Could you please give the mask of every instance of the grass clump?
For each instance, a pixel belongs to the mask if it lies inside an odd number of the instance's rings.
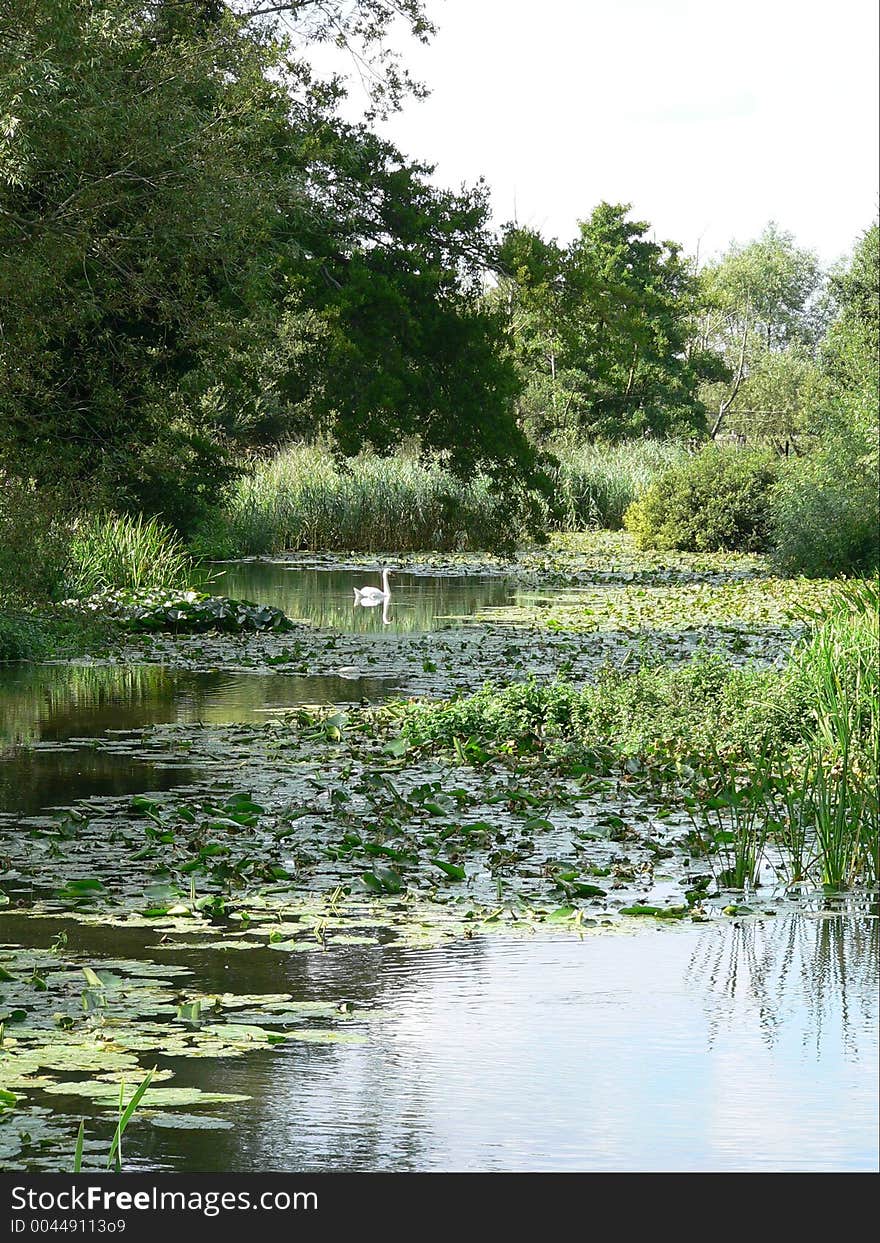
[[[82,516],[73,526],[70,549],[70,566],[67,577],[68,588],[80,595],[119,589],[138,590],[184,588],[192,575],[193,562],[178,536],[156,518],[133,517],[106,513]]]
[[[769,452],[746,450],[709,444],[699,453],[673,465],[659,476],[626,512],[623,520],[640,548],[705,552],[724,551],[763,552],[769,547],[771,535],[771,498],[778,471],[776,460]]]

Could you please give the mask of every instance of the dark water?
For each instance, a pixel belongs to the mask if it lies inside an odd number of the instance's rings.
[[[0,758],[6,748],[6,765],[14,761],[9,749],[37,742],[64,742],[71,739],[103,737],[108,731],[141,729],[156,724],[201,722],[208,724],[262,721],[274,710],[305,704],[341,704],[380,700],[395,691],[395,679],[387,678],[187,671],[157,665],[89,666],[0,664]],[[424,632],[456,625],[482,607],[504,604],[511,591],[501,578],[470,578],[395,576],[391,603],[385,608],[356,607],[352,587],[380,580],[378,574],[300,569],[277,563],[250,562],[218,567],[212,590],[280,607],[293,618],[342,633]]]
[[[175,1083],[249,1094],[252,1100],[235,1106],[231,1131],[157,1131],[144,1124],[126,1134],[129,1168],[273,1171],[363,1170],[778,1171],[876,1170],[878,1166],[877,919],[787,917],[758,923],[572,939],[479,939],[433,950],[355,948],[305,955],[253,954],[157,954],[158,958],[188,963],[209,988],[290,992],[302,999],[346,1001],[381,1012],[363,1045],[294,1045],[222,1062],[173,1061]]]
[[[83,748],[64,750],[35,750],[20,748],[0,754],[0,817],[5,813],[30,815],[45,808],[68,807],[82,799],[169,790],[193,782],[195,775],[192,769],[182,766],[160,766],[129,755],[95,751]]]
[[[381,586],[381,567],[345,571],[312,569],[276,562],[244,562],[213,567],[214,579],[210,591],[273,605],[295,619],[306,620],[319,627],[347,634],[359,634],[385,630],[404,633],[425,633],[455,626],[484,608],[506,605],[516,592],[512,581],[496,576],[428,576],[394,572],[390,579],[391,597],[387,607],[355,607],[353,587]]]

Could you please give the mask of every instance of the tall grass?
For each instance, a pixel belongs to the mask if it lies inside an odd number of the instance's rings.
[[[439,467],[426,466],[411,456],[380,458],[365,455],[340,464],[326,450],[297,444],[281,451],[270,460],[260,462],[233,487],[223,506],[198,534],[192,546],[203,555],[224,558],[281,551],[316,550],[460,550],[497,545],[500,519],[497,503],[483,478],[461,483]]]
[[[85,596],[103,590],[177,588],[185,586],[192,572],[192,559],[177,536],[157,519],[102,513],[80,517],[73,526],[70,547],[70,561],[67,577],[68,589]]]
[[[806,795],[807,813],[813,824],[816,859],[824,885],[841,890],[860,877],[876,883],[880,866],[880,833],[878,829],[878,771],[880,767],[880,585],[876,579],[841,583],[824,614],[815,617],[812,631],[794,653],[791,675],[801,679],[816,710],[811,729],[811,753],[806,769],[808,776]]]
[[[491,548],[517,540],[523,532],[508,529],[499,499],[484,476],[461,482],[438,465],[426,464],[404,453],[382,459],[366,454],[340,463],[327,451],[316,446],[294,445],[280,450],[272,459],[260,461],[232,487],[213,517],[203,525],[191,546],[202,555],[221,559],[283,551],[321,550],[374,551],[382,549],[456,551]],[[626,508],[665,466],[683,456],[685,449],[669,443],[639,442],[620,446],[561,446],[556,450],[560,463],[555,472],[555,491],[545,508],[547,529],[573,531],[597,527],[620,528]]]
[[[621,529],[625,512],[632,503],[640,498],[658,475],[687,456],[688,450],[680,443],[641,440],[617,445],[558,445],[554,451],[560,463],[556,473],[556,511],[551,520],[553,529],[572,531],[592,528]]]
[[[880,584],[876,578],[841,583],[822,613],[804,614],[812,623],[807,638],[794,650],[792,670],[803,679],[816,706],[817,739],[825,753],[834,760],[848,754],[857,762],[875,766],[880,754]]]

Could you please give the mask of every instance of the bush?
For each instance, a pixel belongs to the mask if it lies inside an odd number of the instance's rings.
[[[65,504],[59,496],[36,487],[33,482],[0,472],[0,600],[26,602],[55,600],[63,594],[64,577],[69,557],[69,524],[65,518]]]
[[[876,468],[841,435],[828,440],[814,455],[787,463],[774,497],[772,512],[774,560],[786,572],[822,577],[841,574],[868,573],[877,568],[880,557],[880,513],[878,509],[878,481]]]
[[[745,450],[709,444],[699,453],[667,469],[625,513],[624,522],[640,548],[673,549],[692,551],[765,551],[770,544],[772,491],[778,472],[776,461],[769,452]]]
[[[120,516],[105,513],[81,517],[75,525],[71,543],[71,567],[67,583],[71,590],[84,595],[115,589],[135,590],[185,587],[192,572],[192,561],[178,537],[156,518]]]
[[[24,660],[39,660],[46,654],[45,636],[37,622],[30,618],[16,615],[0,614],[0,662]]]

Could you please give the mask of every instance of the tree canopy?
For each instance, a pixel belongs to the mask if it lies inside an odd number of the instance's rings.
[[[4,306],[0,352],[0,446],[36,478],[86,478],[120,505],[164,513],[185,529],[234,467],[236,454],[287,435],[328,431],[349,452],[368,441],[381,450],[412,434],[464,473],[485,466],[527,483],[536,481],[534,454],[513,420],[516,372],[504,355],[502,318],[481,302],[479,281],[492,252],[483,188],[452,194],[431,186],[430,167],[409,162],[363,124],[344,124],[338,113],[344,82],[314,77],[306,55],[310,40],[343,42],[372,74],[374,109],[393,107],[412,84],[384,43],[393,7],[375,0],[276,5],[215,0],[5,0],[0,75],[0,297]],[[431,33],[419,0],[393,6],[420,39]]]
[[[509,226],[501,248],[501,265],[507,276],[497,295],[507,307],[515,351],[527,384],[526,405],[548,409],[557,426],[537,430],[553,431],[576,427],[591,436],[618,439],[636,435],[702,429],[705,413],[696,393],[702,380],[724,373],[721,361],[708,350],[692,349],[691,340],[697,309],[698,283],[678,244],[650,240],[648,223],[629,219],[630,205],[601,203],[579,227],[577,238],[563,248],[530,230]]]
[[[816,253],[796,247],[793,235],[770,222],[758,238],[746,244],[733,243],[726,253],[704,267],[701,273],[703,311],[699,339],[701,347],[715,349],[724,357],[728,372],[726,380],[705,387],[702,395],[712,414],[710,429],[714,435],[725,429],[742,409],[761,416],[751,427],[765,433],[787,433],[803,425],[804,414],[816,396],[819,370],[814,361],[817,346],[827,325],[828,301],[822,298],[823,276]]]

